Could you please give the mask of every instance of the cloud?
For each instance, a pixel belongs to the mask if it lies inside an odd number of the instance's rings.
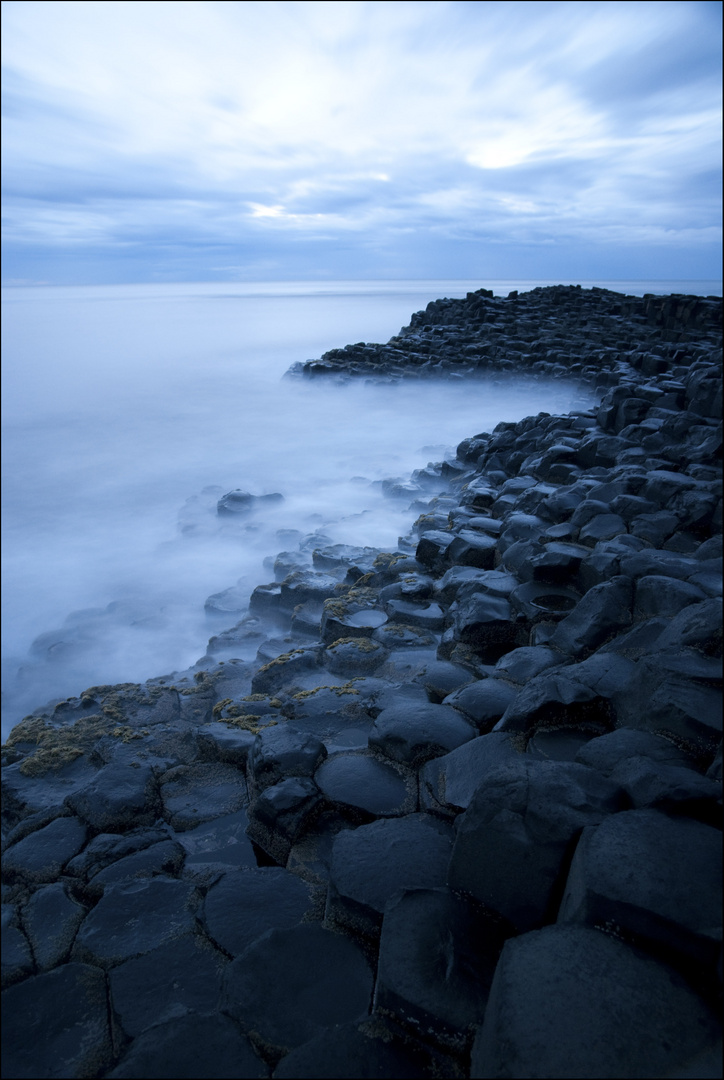
[[[11,2],[3,4],[3,50],[6,237],[13,259],[18,250],[106,248],[109,262],[123,247],[158,244],[217,247],[309,244],[309,273],[319,272],[320,246],[344,245],[349,277],[374,249],[383,275],[402,258],[406,276],[415,276],[416,256],[406,257],[399,237],[425,231],[431,256],[437,244],[490,242],[529,246],[577,242],[588,251],[612,245],[650,245],[652,266],[659,265],[661,244],[695,253],[716,266],[720,137],[720,5],[707,3],[436,3],[347,3],[85,2]]]

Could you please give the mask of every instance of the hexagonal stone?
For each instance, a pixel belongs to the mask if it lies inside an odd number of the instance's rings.
[[[619,813],[597,827],[585,829],[574,854],[558,919],[564,923],[578,922],[617,928],[623,933],[646,942],[653,942],[710,968],[716,967],[721,940],[721,892],[722,888],[721,835],[717,829],[694,820],[675,818],[658,811],[645,809]]]
[[[271,930],[230,964],[226,977],[225,1010],[267,1047],[270,1053],[277,1057],[321,1033],[327,1027],[361,1018],[368,1012],[373,984],[372,973],[361,950],[348,938],[322,929],[318,924],[303,924],[287,930]]]
[[[203,937],[191,933],[178,938],[114,968],[109,974],[109,981],[112,1005],[126,1034],[134,1037],[151,1027],[164,1023],[188,1012],[212,1014],[217,1011],[223,973],[229,961]]]
[[[476,791],[485,781],[487,774],[504,762],[517,759],[520,755],[521,749],[514,735],[506,732],[492,732],[464,744],[450,753],[427,763],[420,774],[420,798],[422,807],[437,811],[442,809],[455,812],[468,807]]]
[[[2,868],[7,880],[18,878],[37,884],[53,881],[58,877],[64,867],[82,848],[87,836],[86,826],[76,817],[61,817],[42,828],[32,833],[8,848],[2,858]]]
[[[393,1077],[404,1080],[451,1075],[439,1070],[435,1056],[419,1043],[406,1037],[390,1025],[386,1027],[378,1017],[371,1021],[338,1025],[325,1029],[323,1033],[287,1054],[274,1071],[274,1078],[293,1078],[311,1080],[353,1080],[360,1077]]]
[[[468,1045],[483,1014],[504,938],[502,924],[470,898],[444,888],[407,890],[392,898],[386,905],[382,927],[374,1009],[427,1038],[431,1036],[442,1044],[460,1052]]]
[[[217,763],[205,763],[179,766],[170,770],[163,775],[161,782],[161,794],[165,816],[174,829],[181,832],[195,828],[199,824],[239,810],[247,804],[248,799],[245,775],[232,765]]]
[[[112,1060],[111,1037],[109,1027],[105,974],[96,967],[77,963],[71,963],[28,979],[3,993],[3,1020],[2,1071],[4,1076],[32,1080],[42,1077],[88,1078],[102,1075]]]
[[[359,810],[374,816],[395,816],[414,811],[416,805],[417,785],[395,768],[366,753],[352,753],[335,754],[322,763],[315,775],[315,780],[322,793],[330,802],[344,809]]]
[[[180,843],[167,839],[156,844],[118,860],[89,878],[87,888],[89,895],[99,896],[107,886],[139,879],[146,879],[160,875],[177,876],[183,867],[185,852]]]
[[[212,1076],[221,1080],[251,1080],[268,1077],[268,1069],[255,1054],[247,1037],[242,1034],[235,1022],[223,1015],[205,1016],[190,1013],[182,1017],[154,1027],[135,1039],[125,1057],[107,1076],[116,1080],[146,1080],[150,1077],[166,1077],[175,1080],[190,1080],[204,1076]]]
[[[338,835],[333,842],[327,909],[327,918],[373,939],[379,932],[385,907],[392,895],[399,889],[428,888],[444,885],[452,847],[453,833],[448,825],[426,814],[416,814],[401,818],[382,819]]]
[[[255,791],[271,786],[291,777],[312,776],[316,768],[326,755],[326,750],[323,744],[317,737],[286,724],[280,724],[263,730],[256,737],[249,761],[254,780]]]
[[[674,1071],[721,1036],[714,1014],[673,969],[607,935],[585,927],[553,926],[507,941],[498,964],[483,1023],[472,1049],[471,1068],[472,1077],[640,1077],[703,1074]]]
[[[281,868],[259,867],[226,873],[211,887],[205,899],[204,914],[207,930],[211,938],[233,957],[239,956],[245,949],[270,929],[286,929],[297,924],[310,909],[309,889],[303,881]]]
[[[251,843],[246,833],[248,818],[246,810],[242,809],[232,814],[213,819],[179,835],[179,842],[186,852],[184,868],[184,877],[201,878],[245,866],[253,867],[257,865],[256,857]]]
[[[2,908],[2,990],[19,981],[33,972],[34,968],[33,958],[28,940],[22,930],[17,924],[17,911],[14,905],[3,903]]]
[[[415,766],[452,750],[475,737],[477,731],[457,710],[444,705],[422,704],[403,701],[399,704],[383,710],[376,719],[369,737],[370,746],[375,747],[392,760]]]
[[[57,882],[40,889],[33,893],[23,910],[23,923],[32,946],[34,956],[39,969],[43,971],[53,968],[67,957],[79,927],[86,913],[85,909],[69,896],[64,884]]]
[[[73,955],[82,960],[88,960],[106,968],[148,951],[195,928],[194,908],[197,902],[194,888],[185,882],[156,878],[152,880],[109,886],[103,897],[86,917],[76,938]]]
[[[620,807],[620,797],[617,787],[594,770],[574,763],[534,760],[526,754],[488,773],[483,785],[477,790],[466,812],[457,822],[456,838],[448,876],[448,885],[465,890],[508,920],[521,931],[532,929],[555,917],[561,884],[560,878],[571,843],[585,825],[596,824]]]
[[[122,832],[141,825],[150,825],[157,819],[159,807],[156,780],[151,766],[146,764],[136,766],[113,761],[98,772],[91,783],[66,797],[66,804],[96,832]]]
[[[518,688],[498,678],[487,678],[479,680],[452,693],[444,700],[444,704],[454,707],[462,712],[474,722],[481,733],[486,734],[501,718],[518,693]]]

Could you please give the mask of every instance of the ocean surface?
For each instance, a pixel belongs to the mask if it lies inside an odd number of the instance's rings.
[[[360,382],[342,386],[282,378],[290,365],[353,341],[386,341],[431,300],[485,287],[502,296],[551,282],[475,280],[4,288],[3,293],[3,593],[3,737],[22,716],[51,699],[77,695],[89,685],[143,679],[187,668],[204,654],[208,637],[240,619],[245,598],[257,584],[274,579],[268,559],[314,533],[323,542],[395,547],[418,513],[382,497],[379,481],[443,459],[465,437],[542,410],[556,413],[590,406],[593,397],[570,381],[483,380],[464,384],[453,381],[374,386]],[[237,487],[258,495],[279,492],[285,501],[259,509],[244,527],[227,527],[215,514],[218,497]],[[721,295],[721,281],[637,282],[586,282],[633,294],[678,292]],[[238,585],[239,612],[215,619],[204,612],[207,596]]]

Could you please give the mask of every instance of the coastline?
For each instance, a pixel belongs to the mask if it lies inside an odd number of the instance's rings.
[[[185,1056],[203,1038],[207,1064],[178,1075],[512,1075],[562,1074],[559,1053],[581,1075],[669,1075],[716,1044],[717,946],[711,923],[721,895],[715,879],[721,808],[721,307],[716,298],[623,296],[559,286],[501,300],[485,293],[433,302],[386,346],[352,345],[294,369],[296,377],[473,378],[478,370],[575,377],[605,393],[598,409],[560,417],[541,414],[463,440],[454,461],[423,469],[388,494],[419,505],[414,533],[394,552],[337,546],[279,554],[273,583],[256,588],[246,618],[210,641],[207,655],[188,673],[135,685],[94,687],[13,729],[5,754],[7,948],[3,962],[10,1076],[163,1076],[171,1051]],[[204,993],[147,983],[153,970],[190,972],[203,954]],[[620,982],[630,995],[626,1020],[612,1028]],[[588,963],[591,990],[564,1021]],[[233,655],[258,642],[256,663]],[[240,906],[252,928],[240,933]],[[636,880],[620,871],[634,859]]]

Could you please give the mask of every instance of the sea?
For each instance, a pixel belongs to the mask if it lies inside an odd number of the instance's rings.
[[[253,587],[273,579],[272,558],[281,551],[338,543],[394,549],[420,511],[384,496],[381,480],[408,477],[413,470],[452,455],[461,439],[543,410],[556,414],[594,405],[594,393],[568,380],[532,381],[526,378],[428,381],[380,385],[361,380],[344,384],[283,378],[290,365],[355,341],[385,342],[431,300],[487,287],[499,296],[555,282],[451,280],[164,284],[71,287],[13,286],[2,290],[3,346],[2,622],[3,738],[20,718],[48,702],[78,695],[91,684],[134,682],[186,669],[204,655],[209,637],[240,620]],[[721,281],[602,281],[582,282],[636,295],[673,292],[721,296]],[[219,497],[236,488],[258,495],[280,493],[284,500],[264,502],[243,524],[227,523],[215,513]],[[206,599],[233,588],[227,614],[208,612]]]

